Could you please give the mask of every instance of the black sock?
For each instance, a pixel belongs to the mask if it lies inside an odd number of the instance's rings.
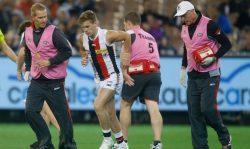
[[[104,133],[103,131],[103,136],[106,137],[111,137],[111,132]]]
[[[162,142],[158,140],[154,140],[153,146],[154,145],[155,146],[159,143],[160,143]]]

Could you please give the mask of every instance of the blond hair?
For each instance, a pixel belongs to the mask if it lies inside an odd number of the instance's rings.
[[[31,16],[34,17],[36,16],[36,11],[41,11],[46,10],[46,6],[40,3],[36,3],[32,5],[31,10]]]
[[[82,23],[86,21],[90,20],[92,23],[97,22],[97,18],[95,13],[93,11],[89,10],[82,12],[78,20],[79,23]]]

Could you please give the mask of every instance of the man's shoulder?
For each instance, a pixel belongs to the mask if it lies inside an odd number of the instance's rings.
[[[64,36],[64,33],[57,27],[53,25],[52,27],[53,31],[53,36],[57,36],[55,37],[60,36]]]
[[[207,28],[209,33],[210,32],[213,33],[217,31],[218,30],[220,30],[219,26],[215,21],[211,20],[208,22]]]
[[[218,25],[214,20],[210,19],[208,23],[208,26],[218,26]]]
[[[134,34],[135,33],[134,30],[127,30],[126,32],[129,34]]]

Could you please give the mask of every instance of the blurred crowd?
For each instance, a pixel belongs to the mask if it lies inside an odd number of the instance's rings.
[[[0,0],[0,27],[5,35],[7,42],[16,53],[19,46],[20,38],[17,33],[19,24],[23,21],[30,19],[30,8],[34,2],[40,2],[44,4],[48,7],[50,23],[52,23],[62,30],[73,47],[73,54],[78,55],[79,46],[78,41],[81,31],[77,23],[79,14],[86,10],[93,10],[97,13],[101,27],[109,29],[123,29],[123,16],[130,11],[136,11],[142,15],[142,27],[154,36],[158,42],[161,57],[162,56],[175,56],[182,55],[183,51],[183,44],[180,38],[180,32],[181,22],[180,18],[174,18],[173,15],[176,11],[176,7],[180,0]],[[226,54],[229,56],[250,56],[250,0],[191,0],[198,10],[218,23],[222,30],[227,34],[233,45],[232,50]]]

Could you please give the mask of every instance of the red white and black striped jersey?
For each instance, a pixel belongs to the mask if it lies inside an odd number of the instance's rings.
[[[89,59],[93,67],[94,72],[97,79],[104,80],[108,78],[109,78],[110,75],[114,73],[119,73],[119,70],[117,66],[116,60],[116,56],[115,49],[113,44],[109,45],[108,44],[106,41],[106,35],[107,31],[106,29],[102,29],[98,27],[98,31],[96,36],[94,39],[90,39],[84,32],[83,37],[83,47],[87,50]]]

